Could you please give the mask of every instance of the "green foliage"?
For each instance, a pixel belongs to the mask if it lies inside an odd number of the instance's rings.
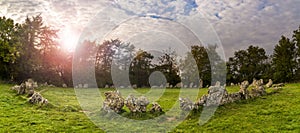
[[[141,50],[139,50],[136,55],[132,62],[131,61],[130,74],[130,78],[131,84],[136,84],[139,88],[141,87],[150,86],[149,83],[149,77],[152,71],[152,68],[150,67],[153,67],[152,60],[154,57],[149,53],[145,51]]]
[[[297,64],[296,59],[297,58],[296,53],[296,47],[294,42],[290,41],[290,39],[283,36],[282,36],[281,40],[280,40],[278,45],[275,46],[273,58],[273,67],[275,71],[273,76],[276,83],[277,82],[288,82],[293,80],[294,78],[295,72],[297,68],[296,67]]]
[[[202,46],[198,46],[196,45],[191,47],[191,53],[187,53],[187,55],[184,60],[180,61],[182,62],[181,67],[181,75],[183,79],[183,82],[188,85],[192,83],[195,85],[199,85],[200,78],[203,82],[203,86],[211,85],[211,83],[213,84],[217,81],[221,81],[222,81],[220,73],[227,73],[223,71],[222,70],[222,66],[225,66],[225,62],[225,61],[221,59],[216,50],[218,48],[215,46],[210,46],[206,48]],[[214,79],[217,80],[212,82],[212,77],[217,78],[221,78],[219,79]]]
[[[229,58],[229,60],[227,64],[227,69],[228,73],[227,78],[227,82],[236,83],[241,82],[245,80],[251,81],[254,78],[259,79],[264,78],[268,78],[268,73],[269,65],[268,58],[264,49],[257,46],[251,46],[253,45],[249,46],[247,50],[240,50],[236,52],[235,51],[234,57]]]
[[[156,66],[155,70],[158,71],[162,72],[165,76],[168,83],[174,87],[178,83],[181,81],[179,74],[179,67],[177,63],[177,55],[175,51],[171,50],[171,48],[170,48],[167,50],[163,51],[163,55],[158,58],[159,62]]]
[[[8,19],[4,17],[0,17],[0,79],[9,80],[12,78],[11,72],[12,72],[10,65],[14,64],[17,57],[18,57],[18,53],[17,49],[19,45],[18,39],[20,39],[15,35],[17,34],[19,29],[19,25],[14,23],[15,22],[11,19]]]

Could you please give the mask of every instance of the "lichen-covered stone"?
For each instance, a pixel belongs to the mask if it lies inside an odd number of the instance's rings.
[[[203,105],[206,106],[218,106],[220,103],[224,95],[225,93],[226,95],[226,91],[224,86],[219,86],[219,84],[216,85],[218,86],[213,86],[209,87],[209,89],[207,99],[205,104]]]
[[[48,104],[48,100],[44,98],[41,94],[37,93],[34,93],[29,99],[29,103],[34,104],[42,104],[43,105]]]
[[[23,95],[26,94],[26,86],[23,82],[20,86],[19,90],[17,90],[17,92],[19,95]]]
[[[118,113],[120,113],[121,112],[124,105],[124,100],[121,95],[119,91],[108,91],[110,92],[105,92],[104,94],[106,98],[103,103],[102,111],[103,110],[107,112],[113,112],[111,111]]]
[[[268,88],[272,87],[273,83],[272,79],[269,79],[269,81],[266,85],[267,89]]]
[[[195,104],[188,98],[179,98],[180,106],[181,110],[186,111],[190,111],[197,108],[196,107],[195,105],[197,104]]]
[[[245,81],[241,83],[239,93],[241,94],[241,98],[244,99],[249,99],[250,98],[248,89],[249,85],[249,82],[247,81]]]
[[[129,107],[127,108],[131,111],[130,112],[134,113],[138,112],[142,112],[142,113],[147,111],[146,109],[149,103],[149,101],[146,97],[142,96],[138,98],[137,98],[132,95],[130,95],[126,98],[125,103],[126,107]]]
[[[151,109],[150,110],[151,113],[161,113],[162,112],[162,108],[161,107],[157,102],[153,102],[152,105]]]
[[[273,87],[283,87],[284,85],[284,83],[280,83],[278,84],[274,84]]]

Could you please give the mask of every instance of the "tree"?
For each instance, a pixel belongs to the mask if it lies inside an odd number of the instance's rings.
[[[11,76],[12,70],[11,65],[15,63],[17,56],[18,58],[18,53],[17,49],[19,45],[19,41],[17,36],[20,27],[19,24],[15,24],[13,20],[12,19],[8,19],[4,17],[0,17],[0,79],[3,79],[8,80],[13,78],[12,74]]]
[[[117,84],[127,85],[129,83],[125,83],[125,78],[127,79],[128,78],[129,80],[129,77],[125,77],[128,72],[132,58],[134,57],[134,53],[133,52],[135,47],[129,43],[125,43],[121,41],[118,39],[113,39],[115,40],[105,41],[100,45],[97,46],[95,66],[96,66],[96,76],[97,82],[99,87],[103,87],[106,85],[113,85],[112,76],[113,75],[117,79],[114,79]]]
[[[264,77],[267,75],[266,70],[266,69],[268,65],[268,58],[264,49],[257,46],[251,46],[253,45],[249,46],[247,50],[240,50],[234,53],[234,57],[229,58],[229,60],[227,63],[227,82],[231,82],[235,83],[237,82],[241,82],[245,80],[251,81],[254,78],[259,79]]]
[[[181,82],[181,80],[179,74],[179,67],[176,62],[177,57],[176,52],[171,50],[171,47],[170,49],[163,51],[163,55],[158,58],[159,62],[157,66],[156,64],[155,70],[158,71],[162,72],[165,76],[167,80],[168,83],[173,86],[176,86],[177,83]]]
[[[280,41],[278,42],[280,43],[275,46],[273,57],[273,67],[275,71],[273,76],[274,76],[275,83],[276,82],[289,82],[293,80],[295,74],[297,62],[296,61],[296,47],[294,42],[290,41],[290,39],[285,37],[286,36],[282,36]]]
[[[136,84],[138,88],[139,87],[144,87],[149,86],[149,80],[148,80],[151,73],[152,72],[151,67],[153,67],[152,60],[154,57],[149,53],[145,51],[141,50],[139,50],[136,55],[132,62],[131,61],[130,74],[131,84]]]
[[[56,52],[59,48],[58,44],[56,41],[58,37],[57,34],[58,30],[54,30],[50,27],[44,25],[42,15],[38,15],[31,18],[27,17],[24,23],[20,25],[19,33],[16,35],[19,39],[20,44],[17,50],[20,56],[16,59],[16,63],[13,66],[13,75],[16,81],[21,82],[28,79],[28,78],[32,78],[39,82],[48,82],[57,85],[61,85],[60,76],[55,69],[55,63],[56,59],[54,59]]]
[[[296,73],[295,80],[299,81],[300,79],[300,57],[299,59],[300,55],[300,25],[299,28],[293,32],[293,42],[296,44],[297,48],[297,60],[298,58],[297,63],[297,69]]]

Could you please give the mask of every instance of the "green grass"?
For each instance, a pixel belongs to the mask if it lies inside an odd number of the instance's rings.
[[[258,98],[245,101],[241,101],[221,106],[217,110],[212,118],[205,124],[200,127],[199,122],[200,112],[193,112],[179,125],[172,132],[300,132],[300,84],[289,84],[282,90],[276,93]],[[58,88],[47,88],[47,90],[42,92],[43,96],[49,100],[50,104],[44,107],[29,104],[26,97],[16,95],[16,93],[9,89],[12,86],[3,84],[0,87],[0,132],[104,132],[94,124],[83,112],[77,100],[74,89]],[[136,91],[146,95],[150,93],[155,95],[151,97],[147,97],[152,101],[155,100],[162,106],[164,111],[168,111],[175,103],[181,90],[177,89],[168,89],[164,92],[158,89],[157,90],[149,91],[151,89],[139,89]],[[195,96],[200,96],[207,93],[207,89],[201,89],[197,94],[197,90],[193,89],[185,89],[184,96],[194,95]],[[141,118],[128,113],[128,109],[124,108],[126,112],[125,112],[120,115],[133,119],[147,119],[155,117],[149,113],[147,113]],[[230,92],[236,92],[239,88],[237,86],[226,88]],[[113,128],[123,129],[127,127],[125,123]],[[109,89],[100,89],[102,96],[104,91],[109,91]],[[100,112],[95,112],[94,116],[98,116]],[[123,95],[125,98],[127,92],[125,91]],[[268,90],[268,92],[272,92],[272,90]],[[134,127],[137,129],[140,127]]]

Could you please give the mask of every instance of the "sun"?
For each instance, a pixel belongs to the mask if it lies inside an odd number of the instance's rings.
[[[79,34],[76,32],[69,29],[67,29],[63,32],[62,33],[60,38],[61,40],[61,44],[62,48],[68,51],[74,51],[75,49],[79,38]]]

